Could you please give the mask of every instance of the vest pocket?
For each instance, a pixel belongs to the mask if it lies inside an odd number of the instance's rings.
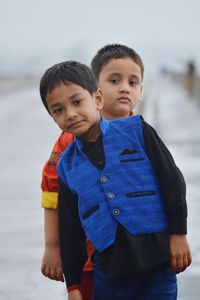
[[[139,151],[135,149],[124,149],[121,153],[119,157],[121,163],[126,163],[136,161],[144,160],[144,155]]]
[[[126,193],[126,197],[131,198],[145,196],[155,195],[156,194],[155,191],[148,190],[150,191],[142,191],[134,192]]]
[[[134,149],[125,149],[121,152],[120,156],[125,155],[134,154],[139,153],[138,150]]]
[[[91,216],[93,213],[99,209],[99,205],[97,205],[93,207],[87,211],[83,214],[82,219],[84,220]]]
[[[122,159],[119,161],[123,163],[135,161],[144,160],[144,158],[142,157],[140,158],[132,158],[126,159]]]

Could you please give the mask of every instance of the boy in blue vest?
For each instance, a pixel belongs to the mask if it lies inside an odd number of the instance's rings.
[[[142,85],[134,89],[134,106],[127,101],[115,101],[117,84],[115,83],[116,79],[120,82],[124,82],[128,80],[133,61],[140,66],[142,76],[143,78],[143,64],[139,55],[131,48],[127,46],[118,44],[110,44],[100,48],[92,61],[92,69],[97,77],[98,83],[102,90],[104,101],[104,108],[100,113],[108,119],[122,118],[134,114],[133,110],[134,108],[140,100],[141,96]],[[50,157],[43,168],[41,188],[42,188],[42,199],[41,204],[45,211],[44,213],[45,233],[45,246],[41,269],[42,273],[46,276],[51,279],[64,281],[63,272],[62,273],[58,233],[58,176],[56,168],[57,162],[60,155],[68,146],[73,139],[73,136],[67,132],[62,132],[54,146]],[[83,268],[81,284],[81,290],[84,300],[92,300],[93,265],[91,259],[93,252],[93,248],[89,240],[87,240],[88,258]],[[115,80],[108,80],[108,78],[117,72],[118,73],[117,78],[115,74]]]
[[[119,82],[124,82],[128,80],[133,61],[140,66],[142,76],[143,78],[143,64],[139,55],[131,48],[127,46],[118,44],[110,44],[100,48],[92,61],[92,69],[97,77],[98,83],[102,90],[104,101],[104,108],[101,112],[103,116],[105,115],[107,119],[123,118],[134,114],[133,110],[141,98],[142,85],[134,89],[134,106],[127,101],[115,101],[116,87],[118,90],[118,84],[115,82],[117,78]],[[60,251],[58,235],[58,176],[56,168],[57,162],[60,155],[68,146],[73,139],[73,136],[67,132],[62,132],[55,144],[52,150],[52,154],[43,169],[41,186],[42,190],[42,206],[45,210],[45,246],[41,270],[44,275],[51,279],[64,281],[61,265]],[[93,265],[91,258],[93,254],[93,248],[89,240],[87,240],[88,259],[83,268],[82,278],[80,287],[84,300],[92,300],[93,273]],[[117,73],[118,73],[117,77],[115,76],[115,81],[110,81],[110,77]]]
[[[40,87],[41,97],[45,106],[60,128],[73,134],[76,138],[62,155],[58,165],[58,170],[60,183],[59,196],[59,209],[60,239],[62,263],[67,286],[76,288],[69,292],[69,299],[82,299],[79,289],[82,267],[87,258],[85,243],[86,235],[90,240],[95,248],[94,263],[94,299],[176,299],[177,289],[175,272],[182,272],[191,262],[191,256],[186,237],[186,226],[187,210],[185,198],[185,186],[183,178],[172,157],[151,126],[138,116],[110,121],[100,118],[99,112],[103,106],[102,91],[97,89],[94,76],[86,66],[76,62],[65,62],[48,69],[41,80]],[[134,91],[142,87],[142,75],[140,66],[132,60],[132,72],[129,79],[119,91],[119,97],[115,100],[120,103],[134,106]],[[110,83],[118,85],[120,81],[117,71],[107,78]],[[170,259],[173,271],[168,267]]]

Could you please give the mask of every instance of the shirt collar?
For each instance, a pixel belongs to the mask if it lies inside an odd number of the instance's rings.
[[[100,123],[100,128],[102,136],[104,136],[106,133],[109,127],[109,121],[102,117],[101,116]],[[84,145],[84,140],[83,140],[80,138],[76,137],[75,140],[75,141],[77,145],[79,150],[82,150]]]

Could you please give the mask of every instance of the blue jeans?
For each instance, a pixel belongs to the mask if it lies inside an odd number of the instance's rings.
[[[160,266],[140,271],[133,275],[113,278],[109,278],[106,274],[102,272],[98,265],[94,263],[94,300],[177,300],[177,282],[176,275],[166,263]]]

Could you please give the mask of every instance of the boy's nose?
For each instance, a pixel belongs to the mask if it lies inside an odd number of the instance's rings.
[[[70,120],[76,117],[77,117],[77,112],[75,110],[71,109],[67,111],[66,114],[66,120]]]
[[[127,84],[129,83],[123,82],[120,87],[120,93],[129,93],[130,91],[130,86]]]
[[[121,88],[120,91],[120,93],[129,93],[129,89],[127,88]]]

